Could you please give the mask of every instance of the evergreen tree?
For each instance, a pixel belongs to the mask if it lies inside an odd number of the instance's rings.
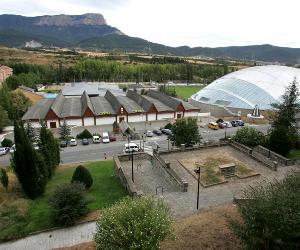
[[[285,156],[288,154],[287,150],[291,150],[294,145],[293,144],[297,142],[298,138],[297,130],[295,124],[296,126],[296,113],[299,112],[300,106],[298,102],[299,92],[298,83],[295,78],[294,81],[287,87],[285,92],[282,96],[282,100],[280,103],[276,103],[272,105],[276,110],[276,113],[274,123],[274,128],[270,135],[269,147],[276,152]],[[285,140],[285,143],[282,143],[281,140]]]
[[[32,143],[35,142],[36,142],[36,136],[34,128],[32,126],[31,122],[27,121],[25,125],[25,128],[26,134],[29,139]]]
[[[6,170],[2,168],[0,170],[0,181],[3,186],[7,190],[9,182],[8,176]]]
[[[55,169],[59,163],[60,161],[60,155],[59,144],[57,140],[54,137],[51,131],[47,129],[44,123],[43,123],[41,128],[40,130],[39,151],[41,155],[42,155],[46,165],[47,171],[47,178],[51,178]]]
[[[2,132],[5,126],[9,124],[8,114],[7,113],[0,104],[0,133]]]
[[[45,164],[41,156],[34,149],[26,134],[25,130],[23,126],[20,122],[15,121],[14,127],[14,131],[16,150],[13,155],[12,159],[13,163],[12,166],[20,183],[22,186],[24,191],[29,198],[33,199],[38,197],[44,192],[47,176]]]
[[[93,182],[92,176],[91,175],[88,169],[81,165],[79,165],[74,172],[72,177],[71,182],[72,183],[80,182],[80,183],[84,184],[85,188],[88,189],[92,186]]]
[[[69,126],[67,124],[66,120],[64,119],[63,123],[59,130],[60,138],[65,140],[69,140],[67,139],[69,138],[71,134],[71,130]]]

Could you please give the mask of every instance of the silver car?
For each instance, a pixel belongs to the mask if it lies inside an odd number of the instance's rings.
[[[149,137],[153,137],[153,132],[149,130],[149,131],[146,132],[146,136]]]
[[[0,155],[5,155],[9,152],[9,148],[7,147],[3,147],[1,148],[0,149]]]

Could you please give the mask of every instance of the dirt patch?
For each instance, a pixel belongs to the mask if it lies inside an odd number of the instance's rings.
[[[89,222],[94,221],[96,221],[101,214],[101,210],[96,210],[91,212],[90,212],[86,215],[78,220],[76,223],[77,224]]]
[[[161,243],[161,250],[169,250],[214,249],[242,249],[241,243],[234,235],[229,227],[228,220],[230,218],[238,218],[239,216],[237,208],[232,203],[221,207],[218,207],[203,211],[188,217],[178,220],[174,226],[175,240],[166,240]],[[90,250],[95,249],[94,242],[86,242],[74,246],[61,248],[57,248],[54,250]]]
[[[239,241],[232,232],[228,224],[228,218],[237,218],[239,215],[236,207],[233,204],[219,207],[204,211],[182,219],[178,220],[175,225],[175,232],[176,240],[166,240],[161,243],[161,249],[166,250],[171,250],[210,249],[242,249],[241,243]]]

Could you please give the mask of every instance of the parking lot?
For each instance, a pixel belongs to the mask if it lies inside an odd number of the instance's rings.
[[[124,144],[127,143],[127,138],[122,136],[117,136],[117,141],[112,142],[104,144],[102,142],[98,144],[81,145],[81,141],[79,139],[77,146],[71,147],[61,148],[61,163],[68,163],[88,161],[93,161],[102,159],[109,158],[117,154],[121,154],[123,152]],[[159,145],[160,148],[166,150],[172,147],[171,143],[167,139],[167,135],[162,135],[160,136],[146,137],[145,142],[141,140],[136,140],[132,142],[136,143],[139,147],[143,147],[143,145],[155,147],[155,146]],[[212,130],[205,126],[204,128],[200,127],[199,131],[202,137],[203,141],[215,141],[220,139],[224,137],[225,133],[225,129]],[[0,166],[8,166],[10,163],[10,155],[9,153],[0,157]],[[270,126],[268,125],[249,125],[256,128],[265,133],[267,133]],[[226,129],[227,136],[231,136],[235,134],[237,130],[242,127],[234,127]]]

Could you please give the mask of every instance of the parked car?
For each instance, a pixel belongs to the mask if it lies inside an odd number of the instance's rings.
[[[234,127],[238,127],[240,125],[234,120],[232,121],[231,122],[232,126]]]
[[[172,133],[173,132],[169,129],[167,129],[163,128],[162,130],[161,128],[162,133],[167,135],[171,135]]]
[[[61,140],[60,143],[60,147],[67,147],[67,143],[68,144],[66,140]]]
[[[124,147],[123,151],[124,153],[137,152],[139,151],[139,148],[137,144],[133,143],[128,143],[130,144],[125,144]]]
[[[225,121],[226,122],[223,122],[224,127],[229,128],[233,127],[231,126],[233,125],[229,122]]]
[[[209,128],[214,130],[218,130],[219,127],[217,123],[213,122],[209,122],[208,127]]]
[[[96,135],[94,135],[93,138],[93,143],[100,143],[100,136]]]
[[[83,138],[85,139],[82,139],[82,145],[89,145],[89,140],[87,138]]]
[[[73,139],[70,140],[70,146],[77,146],[77,140],[73,138]]]
[[[149,137],[153,137],[153,132],[149,130],[149,131],[146,132],[146,136]]]
[[[109,143],[110,141],[108,132],[103,132],[102,137],[102,142],[105,143]]]
[[[244,122],[241,120],[236,120],[236,122],[237,122],[239,126],[244,126]]]
[[[9,152],[11,153],[14,153],[16,149],[15,144],[10,148]]]
[[[110,142],[115,141],[116,141],[116,137],[112,134],[109,134],[109,138]]]
[[[153,130],[153,132],[154,134],[159,136],[163,134],[162,133],[160,130]]]
[[[0,148],[0,155],[5,155],[11,150],[7,147],[4,147]]]
[[[222,122],[218,122],[220,123],[217,123],[219,128],[222,129],[226,128],[225,127],[223,123]]]

